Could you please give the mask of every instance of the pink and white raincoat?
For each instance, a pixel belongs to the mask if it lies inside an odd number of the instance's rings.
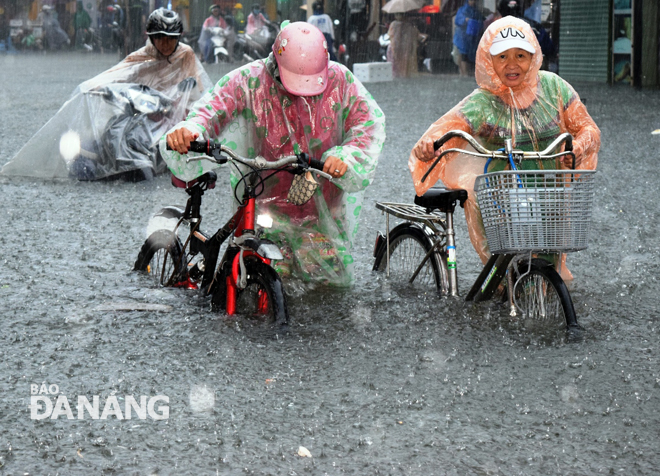
[[[353,275],[353,246],[357,232],[364,191],[373,180],[378,159],[385,141],[385,116],[371,95],[349,70],[337,63],[329,62],[327,87],[321,95],[310,97],[295,96],[288,93],[279,81],[275,61],[272,55],[265,60],[257,60],[226,75],[193,107],[187,119],[174,128],[185,127],[201,136],[197,140],[210,139],[228,146],[240,155],[250,158],[260,156],[270,160],[300,152],[307,152],[314,158],[324,160],[329,156],[338,157],[348,165],[346,175],[331,182],[318,177],[319,186],[311,200],[302,206],[293,205],[286,200],[293,176],[287,173],[279,173],[265,182],[265,191],[257,200],[257,213],[270,215],[275,223],[266,236],[279,244],[286,259],[276,265],[279,271],[305,281],[341,286],[350,285]],[[189,181],[215,167],[208,161],[185,163],[186,156],[167,150],[164,136],[160,143],[160,150],[172,173],[182,180]],[[232,167],[230,182],[233,190],[237,187],[240,176]]]

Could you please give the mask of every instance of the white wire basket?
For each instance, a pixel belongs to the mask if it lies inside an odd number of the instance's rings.
[[[475,182],[475,189],[490,250],[492,254],[514,253],[527,251],[572,252],[586,249],[593,207],[595,171],[585,170],[546,170],[542,171],[502,171],[478,176]]]

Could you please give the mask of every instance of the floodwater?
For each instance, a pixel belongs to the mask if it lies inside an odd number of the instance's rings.
[[[371,252],[376,230],[385,228],[385,218],[373,207],[376,200],[411,201],[414,192],[406,170],[408,152],[427,126],[476,86],[455,76],[429,75],[420,79],[367,85],[388,116],[388,136],[375,183],[367,190],[357,254],[357,282],[349,292],[315,291],[291,298],[292,332],[277,339],[246,323],[210,312],[208,302],[188,290],[155,288],[131,271],[150,215],[163,205],[184,203],[186,196],[164,177],[145,183],[44,182],[31,179],[0,179],[0,316],[0,475],[30,475],[373,474],[431,475],[656,474],[660,465],[660,394],[658,286],[659,267],[658,186],[655,177],[660,161],[660,136],[650,132],[660,127],[660,92],[575,84],[603,134],[591,247],[570,257],[569,265],[577,280],[570,286],[584,335],[572,340],[561,334],[533,333],[501,315],[497,305],[465,305],[461,300],[414,292],[371,273]],[[111,66],[114,56],[0,56],[1,166],[52,116],[79,82]],[[459,283],[463,296],[480,269],[460,210],[457,214]],[[205,226],[219,225],[227,214],[227,180],[205,196]],[[32,419],[29,407],[32,393],[49,399],[61,413],[58,419]],[[149,400],[154,405],[144,418],[125,419],[125,402],[131,398]],[[99,397],[102,420],[78,413],[78,397]],[[212,64],[208,72],[217,81],[222,69]],[[297,455],[300,445],[308,449],[312,458]],[[72,419],[67,418],[63,395],[70,405]]]

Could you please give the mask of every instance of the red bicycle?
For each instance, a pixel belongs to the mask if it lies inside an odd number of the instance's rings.
[[[207,155],[189,157],[186,161],[208,160],[220,165],[230,162],[242,175],[234,193],[238,203],[237,210],[227,223],[211,235],[200,229],[202,197],[206,191],[215,188],[217,174],[211,170],[189,183],[172,176],[173,186],[184,189],[189,196],[186,207],[168,206],[155,213],[154,218],[177,220],[173,229],[158,229],[149,236],[140,251],[133,269],[149,274],[159,285],[199,289],[205,295],[211,295],[212,308],[233,315],[240,311],[277,325],[287,325],[289,316],[281,279],[272,265],[272,261],[284,259],[278,245],[262,236],[264,230],[273,224],[268,216],[258,216],[255,205],[256,199],[264,191],[264,182],[274,175],[284,171],[299,175],[310,171],[331,181],[331,176],[322,172],[323,162],[311,158],[306,154],[287,156],[272,162],[260,157],[252,159],[241,157],[226,147],[210,143],[192,142],[190,151]],[[229,237],[223,257],[218,263],[221,247]],[[302,193],[311,198],[313,189]],[[241,199],[236,195],[241,187],[242,193]],[[184,234],[184,241],[179,237]],[[185,235],[186,228],[190,231]]]

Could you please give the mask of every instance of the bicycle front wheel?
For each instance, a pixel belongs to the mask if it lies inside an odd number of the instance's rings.
[[[237,313],[255,318],[260,321],[282,325],[288,324],[288,309],[281,279],[275,270],[255,256],[247,256],[244,262],[247,275],[247,285],[245,289],[238,291],[236,306]],[[226,283],[218,283],[213,295],[212,302],[214,309],[224,309],[226,297]]]
[[[134,270],[145,273],[151,277],[156,284],[163,286],[171,286],[185,279],[186,270],[187,266],[185,261],[181,242],[175,234],[168,230],[158,230],[149,236],[141,248],[134,266]]]
[[[448,274],[446,262],[446,250],[437,248],[428,258],[413,280],[414,274],[428,253],[433,247],[433,243],[430,237],[418,226],[406,222],[394,228],[390,233],[389,260],[389,276],[395,280],[409,282],[412,278],[412,283],[422,287],[434,286],[444,294],[448,293],[449,286],[448,281]],[[387,246],[384,242],[377,251],[373,270],[383,272],[387,270]]]
[[[557,329],[577,327],[578,325],[572,300],[569,292],[563,280],[551,265],[534,263],[529,268],[526,263],[522,263],[517,267],[522,277],[515,282],[514,291],[514,301],[516,305],[523,314],[523,318],[543,326]],[[524,272],[529,269],[528,273]]]

